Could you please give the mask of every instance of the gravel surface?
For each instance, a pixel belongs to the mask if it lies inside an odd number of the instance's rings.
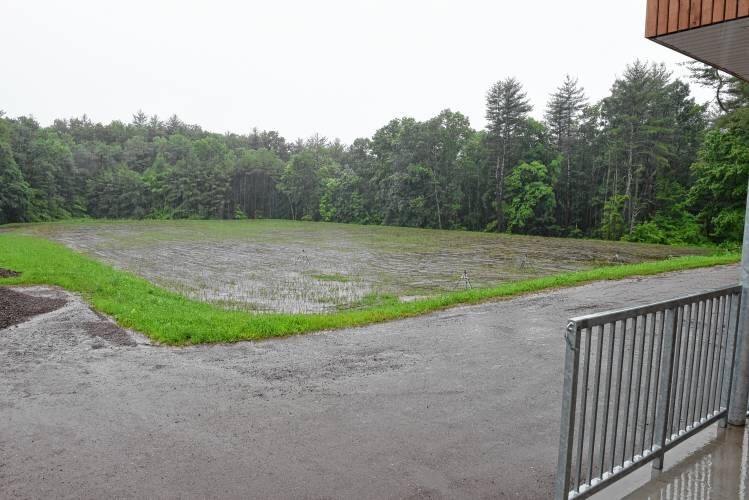
[[[456,308],[420,317],[361,328],[256,342],[181,348],[154,347],[138,335],[118,329],[68,292],[38,287],[22,289],[26,295],[66,300],[65,306],[0,331],[0,413],[0,496],[11,498],[65,497],[276,498],[549,498],[556,464],[564,347],[562,333],[567,317],[650,302],[734,284],[738,273],[736,265],[643,278],[604,282],[474,306]],[[118,330],[116,335],[100,334],[107,329]]]

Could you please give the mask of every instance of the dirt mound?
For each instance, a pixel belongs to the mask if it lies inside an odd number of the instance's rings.
[[[15,324],[21,323],[34,316],[52,311],[58,309],[66,304],[66,300],[53,298],[37,297],[18,292],[8,288],[0,287],[0,330]]]
[[[6,278],[17,277],[21,275],[21,273],[9,269],[1,268],[0,269],[0,278]]]

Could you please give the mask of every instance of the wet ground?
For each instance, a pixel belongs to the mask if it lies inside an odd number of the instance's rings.
[[[669,452],[662,471],[651,470],[649,466],[644,467],[600,494],[592,496],[593,500],[603,500],[611,498],[625,498],[629,500],[732,500],[749,498],[749,433],[745,428],[729,427],[721,430],[716,424],[683,443]]]
[[[213,302],[230,309],[309,313],[354,307],[375,299],[378,294],[395,295],[405,300],[462,288],[494,286],[506,282],[590,268],[613,263],[630,263],[667,258],[672,255],[706,253],[703,249],[589,240],[543,238],[514,235],[325,223],[281,221],[143,221],[139,222],[54,224],[26,226],[23,231],[48,237],[117,267],[131,271],[160,285],[196,299]]]
[[[421,317],[352,329],[257,342],[178,348],[152,346],[140,336],[117,329],[67,292],[37,287],[21,290],[29,295],[66,300],[65,306],[0,331],[0,413],[0,496],[14,498],[63,497],[288,498],[549,498],[556,466],[564,349],[563,328],[567,317],[666,299],[737,283],[736,265],[643,278],[603,282],[474,306],[456,308]],[[110,336],[102,334],[101,324],[120,333]]]

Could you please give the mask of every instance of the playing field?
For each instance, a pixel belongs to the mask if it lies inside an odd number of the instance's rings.
[[[586,240],[549,238],[375,226],[270,220],[252,221],[148,221],[126,222],[71,222],[25,226],[20,231],[29,234],[45,236],[121,269],[127,270],[186,296],[238,310],[301,313],[331,311],[369,306],[394,296],[405,301],[468,287],[486,287],[508,282],[619,263],[632,263],[662,259],[670,256],[708,253],[704,249]]]

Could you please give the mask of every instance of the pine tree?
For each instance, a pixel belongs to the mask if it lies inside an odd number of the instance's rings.
[[[743,107],[749,106],[749,83],[743,81],[737,78],[722,72],[720,70],[696,61],[692,61],[685,64],[690,74],[690,78],[697,84],[704,87],[709,88],[714,92],[714,102],[717,108],[718,114],[725,114]]]
[[[566,226],[570,226],[572,222],[573,155],[578,135],[582,113],[587,104],[587,99],[583,88],[578,85],[578,80],[567,75],[564,82],[551,96],[545,115],[546,121],[558,149],[564,156],[564,171],[558,191],[563,210],[562,223]]]
[[[674,191],[676,186],[668,186],[672,182],[689,182],[688,171],[689,157],[693,155],[693,148],[680,143],[682,137],[692,136],[695,141],[699,140],[702,108],[689,96],[688,87],[680,81],[671,81],[671,73],[662,65],[650,65],[637,61],[627,67],[621,78],[614,83],[610,96],[603,100],[602,113],[609,157],[614,170],[613,195],[624,194],[623,214],[627,227],[627,232],[631,234],[636,224],[650,219],[657,210],[666,208],[658,200],[660,194]],[[622,189],[616,184],[621,172]]]
[[[26,220],[29,199],[30,189],[14,160],[10,144],[0,135],[0,224],[22,221]],[[2,124],[2,117],[0,114],[0,127]]]
[[[516,141],[521,124],[525,121],[532,108],[520,82],[510,76],[509,78],[496,82],[489,90],[486,97],[486,108],[487,129],[495,149],[495,191],[496,231],[502,231],[504,227],[504,184],[508,169],[517,158]]]

